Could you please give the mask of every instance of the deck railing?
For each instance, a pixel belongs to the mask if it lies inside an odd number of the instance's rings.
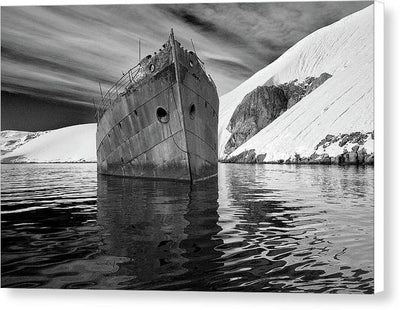
[[[96,105],[97,120],[99,120],[107,109],[108,109],[119,96],[125,93],[130,86],[133,85],[142,79],[143,75],[143,70],[142,65],[138,64],[127,72],[115,83],[113,85],[102,97]]]
[[[119,96],[125,94],[127,90],[140,81],[146,75],[145,70],[145,66],[143,66],[143,61],[125,73],[102,97],[102,98],[95,102],[96,110],[96,118],[98,122],[108,108],[109,109],[111,106]],[[206,72],[204,62],[193,52],[189,52],[196,58],[198,63],[204,72]],[[164,48],[164,54],[170,54],[169,46]],[[214,82],[208,74],[209,80],[216,86]],[[145,58],[148,59],[149,56]]]

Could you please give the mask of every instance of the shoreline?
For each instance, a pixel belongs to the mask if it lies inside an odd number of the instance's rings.
[[[237,155],[232,156],[224,159],[219,159],[219,162],[230,163],[268,164],[309,164],[313,165],[317,164],[326,165],[374,165],[374,152],[368,152],[364,146],[364,140],[359,144],[352,145],[349,152],[346,145],[348,141],[344,141],[338,146],[343,147],[342,153],[336,155],[330,154],[327,150],[331,143],[326,143],[326,139],[323,139],[314,149],[314,153],[308,156],[303,157],[296,153],[288,158],[287,159],[269,160],[265,160],[267,153],[259,154],[256,153],[255,149],[246,150]],[[323,144],[323,151],[317,154],[318,149]]]
[[[250,165],[311,165],[332,166],[374,166],[374,163],[362,163],[364,164],[358,163],[339,163],[341,164],[333,163],[313,162],[307,162],[309,163],[303,162],[284,162],[286,161],[280,162],[276,161],[268,162],[236,162],[224,161],[220,160],[222,161],[218,161],[219,163],[234,164],[241,165],[245,164]]]

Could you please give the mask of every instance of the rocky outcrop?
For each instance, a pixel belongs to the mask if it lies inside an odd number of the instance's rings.
[[[287,99],[288,99],[288,103],[287,108],[289,109],[301,100],[301,99],[309,94],[320,86],[328,79],[333,76],[328,73],[322,73],[319,77],[315,78],[316,77],[308,77],[302,82],[298,82],[297,79],[293,81],[286,83],[278,85],[284,92]]]
[[[298,158],[292,157],[286,160],[285,163],[290,164],[325,164],[331,165],[329,164],[344,165],[374,165],[374,153],[368,155],[364,147],[360,152],[345,152],[339,155],[335,156],[331,156],[326,153],[319,155],[315,153],[308,157],[302,157]]]
[[[330,147],[336,143],[339,147],[351,146],[352,151],[357,152],[358,149],[367,142],[368,139],[374,139],[374,132],[360,133],[362,132],[354,132],[349,134],[340,134],[335,136],[329,134],[316,145],[314,149],[317,151],[322,149],[324,152]]]
[[[308,84],[306,88],[306,92],[305,95],[307,95],[309,94],[320,86],[327,80],[333,76],[328,73],[323,73],[317,78],[310,78],[312,79],[308,81]]]
[[[304,97],[306,90],[305,86],[301,83],[297,83],[297,80],[286,83],[279,85],[279,86],[284,92],[286,98],[288,99],[287,108],[288,109],[295,105],[298,102]]]
[[[374,139],[374,132],[360,133],[362,132],[352,132],[354,133],[334,135],[329,134],[316,145],[314,149],[314,153],[308,156],[301,156],[296,153],[288,158],[271,161],[265,161],[266,154],[257,154],[255,149],[247,150],[237,155],[229,157],[222,162],[235,163],[263,163],[286,164],[323,164],[328,165],[332,164],[341,165],[374,165],[374,152],[368,152],[366,147],[364,147],[367,143]]]
[[[260,86],[246,95],[233,114],[228,127],[228,131],[232,133],[225,147],[225,152],[228,154],[235,150],[239,146],[245,142],[270,123],[275,119],[283,112],[287,110],[287,100],[282,89],[276,86]]]
[[[222,162],[231,163],[256,163],[257,156],[254,149],[250,149],[252,150],[247,150],[235,156],[233,156],[227,159],[222,161]]]
[[[374,132],[369,132],[365,133],[359,132],[352,132],[354,133],[335,135],[328,135],[318,143],[315,147],[316,154],[322,152],[323,154],[328,153],[332,153],[331,150],[332,148],[341,149],[341,153],[332,158],[332,163],[337,164],[364,165],[364,164],[369,165],[374,164],[374,153],[368,153],[364,146],[368,141],[374,140]]]
[[[256,134],[262,129],[269,125],[275,119],[298,102],[305,96],[312,92],[332,76],[326,72],[317,77],[308,77],[302,83],[295,80],[287,83],[276,85],[264,85],[256,88],[245,96],[234,112],[228,125],[227,129],[231,134],[230,138],[225,146],[225,153],[229,154]]]

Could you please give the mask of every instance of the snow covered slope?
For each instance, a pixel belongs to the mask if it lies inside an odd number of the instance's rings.
[[[360,131],[365,133],[373,131],[373,5],[372,5],[333,24],[318,30],[297,43],[273,63],[258,72],[231,92],[220,98],[219,143],[219,157],[223,158],[227,155],[223,153],[230,134],[226,129],[230,119],[237,106],[241,102],[245,95],[257,87],[266,83],[275,85],[295,80],[303,81],[310,76],[316,77],[325,72],[331,74],[331,78],[313,92],[308,95],[237,149],[230,156],[235,156],[246,150],[254,149],[257,154],[266,154],[265,161],[273,161],[288,158],[296,154],[303,156],[310,156],[314,151],[315,146],[328,135],[349,134],[353,132]],[[373,143],[367,143],[365,147],[372,151]]]
[[[96,162],[96,124],[85,124],[83,125],[77,125],[49,131],[29,141],[3,156],[1,160],[3,163],[16,162]]]
[[[1,155],[4,155],[10,152],[26,143],[31,140],[46,132],[28,132],[24,131],[4,130],[6,131],[1,131],[0,137]]]

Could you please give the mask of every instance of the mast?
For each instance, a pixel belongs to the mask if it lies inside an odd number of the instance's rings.
[[[185,143],[185,147],[184,149],[187,155],[188,166],[189,172],[190,182],[192,183],[193,181],[190,160],[190,154],[188,151],[186,132],[184,118],[183,108],[182,104],[181,85],[179,70],[179,61],[177,56],[176,41],[175,41],[173,29],[171,28],[170,38],[169,39],[172,49],[172,55],[174,64],[176,80],[177,89],[178,97],[177,109],[179,112],[180,116],[180,120],[182,128],[183,135],[183,139]]]
[[[192,38],[191,41],[194,53],[196,54],[196,58],[197,56],[197,55],[194,44]]]

